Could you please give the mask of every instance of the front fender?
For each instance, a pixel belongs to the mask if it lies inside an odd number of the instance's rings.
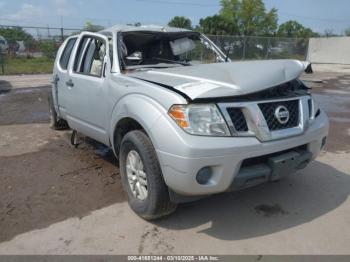
[[[152,127],[161,116],[167,113],[167,110],[156,101],[145,95],[139,94],[130,94],[120,99],[116,104],[112,112],[110,125],[109,130],[111,145],[114,151],[114,131],[117,125],[120,120],[127,117],[133,119],[139,123],[144,129],[147,133],[151,140],[154,146],[157,147],[156,140],[152,135],[151,131],[150,131]]]

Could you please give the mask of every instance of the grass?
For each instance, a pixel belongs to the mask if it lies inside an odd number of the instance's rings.
[[[45,57],[41,57],[37,58],[6,58],[5,63],[5,74],[7,75],[22,74],[29,74],[48,73],[52,73],[53,66],[54,62],[54,59],[49,58]],[[0,70],[0,75],[2,72],[0,68]]]

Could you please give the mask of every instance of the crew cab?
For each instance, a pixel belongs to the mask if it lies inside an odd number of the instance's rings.
[[[169,214],[174,211],[178,203],[214,194],[251,187],[269,181],[278,180],[303,168],[319,154],[325,144],[329,126],[327,117],[314,101],[309,88],[298,78],[305,71],[305,62],[293,60],[245,61],[232,62],[209,38],[198,32],[175,28],[152,26],[115,26],[97,33],[84,32],[66,39],[58,51],[53,73],[53,88],[50,97],[51,127],[55,129],[70,128],[104,144],[112,149],[118,160],[123,187],[127,194],[130,207],[144,219],[153,219]]]

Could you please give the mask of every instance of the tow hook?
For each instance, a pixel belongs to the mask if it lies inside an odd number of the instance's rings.
[[[79,144],[78,141],[78,135],[76,130],[73,130],[72,134],[71,135],[71,145],[72,145],[76,148],[77,148]]]

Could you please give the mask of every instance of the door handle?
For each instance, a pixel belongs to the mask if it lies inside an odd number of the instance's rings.
[[[66,80],[66,85],[69,87],[74,87],[74,84],[72,80],[71,79],[67,81]]]

